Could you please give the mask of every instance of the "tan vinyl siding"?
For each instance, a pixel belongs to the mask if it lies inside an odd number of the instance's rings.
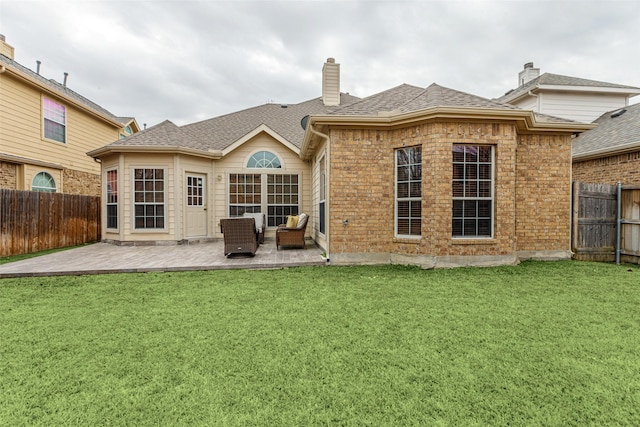
[[[267,171],[276,171],[276,173],[299,173],[301,178],[300,191],[302,199],[299,212],[311,213],[311,201],[309,192],[310,184],[310,169],[308,164],[300,159],[297,153],[292,151],[270,136],[265,133],[261,133],[238,148],[217,162],[214,179],[215,204],[215,227],[216,236],[221,237],[219,226],[219,219],[229,217],[228,206],[228,174],[233,173],[263,173]],[[247,169],[246,164],[252,154],[262,150],[269,151],[277,155],[282,163],[282,169]],[[266,232],[266,237],[274,237],[276,232],[272,229]],[[308,227],[309,232],[312,227]]]
[[[130,154],[125,157],[123,169],[119,170],[119,177],[122,188],[121,195],[122,215],[119,219],[124,227],[124,239],[130,241],[173,241],[178,240],[179,236],[176,232],[176,200],[181,197],[177,193],[174,164],[174,154]],[[134,230],[133,173],[134,168],[152,168],[165,170],[165,230]]]
[[[101,165],[85,154],[90,150],[101,147],[118,139],[119,130],[116,126],[93,116],[56,97],[42,94],[39,89],[13,77],[7,71],[0,76],[0,131],[1,151],[7,154],[37,161],[58,164],[64,168],[99,176]],[[43,138],[42,100],[44,96],[66,107],[66,144]],[[25,178],[25,186],[30,183]]]

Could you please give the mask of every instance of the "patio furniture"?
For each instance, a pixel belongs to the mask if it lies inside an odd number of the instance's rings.
[[[251,217],[255,219],[255,226],[259,245],[264,243],[265,220],[265,216],[264,213],[244,213],[242,217]]]
[[[276,231],[276,242],[277,250],[279,250],[281,246],[298,246],[304,249],[305,247],[305,234],[309,216],[303,213],[297,218],[297,222],[294,227],[289,226],[291,219],[288,219],[288,224],[279,225]]]
[[[254,218],[240,218],[228,218],[220,220],[221,230],[224,237],[224,253],[226,257],[231,254],[244,253],[248,253],[255,257],[258,245]]]

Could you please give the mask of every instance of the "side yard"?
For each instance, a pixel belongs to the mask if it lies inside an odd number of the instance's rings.
[[[13,279],[0,279],[0,420],[9,425],[436,425],[542,425],[547,426],[640,425],[640,281],[636,267],[565,260],[561,262],[527,262],[514,267],[472,269],[430,270],[399,266],[310,268],[252,271],[248,270]]]

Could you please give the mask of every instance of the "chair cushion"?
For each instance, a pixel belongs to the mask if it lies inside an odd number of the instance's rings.
[[[303,213],[299,215],[296,227],[297,229],[301,229],[305,226],[309,216],[304,213]]]
[[[287,218],[286,227],[289,228],[296,228],[298,224],[299,220],[299,217],[297,216],[288,216]]]
[[[256,229],[259,233],[263,231],[263,224],[264,214],[260,213],[245,213],[244,212],[243,217],[253,217],[255,220],[255,225]]]

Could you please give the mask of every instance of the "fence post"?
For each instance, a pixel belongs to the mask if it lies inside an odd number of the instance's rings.
[[[571,250],[574,254],[577,253],[578,241],[578,234],[579,226],[578,222],[579,218],[579,205],[580,181],[573,181],[572,204],[572,221],[571,244]]]
[[[621,207],[622,199],[621,201],[622,189],[622,185],[620,181],[618,181],[617,186],[617,212],[616,235],[616,255],[615,259],[618,266],[620,263],[621,241]]]

